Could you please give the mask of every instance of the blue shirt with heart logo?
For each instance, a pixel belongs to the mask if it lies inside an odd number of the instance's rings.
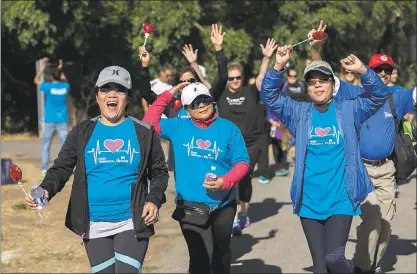
[[[333,215],[337,214],[354,216],[360,214],[360,206],[355,212],[347,196],[346,183],[346,163],[345,156],[344,141],[337,122],[334,103],[332,102],[326,112],[322,113],[318,112],[313,106],[312,111],[312,125],[307,150],[304,175],[302,201],[302,205],[298,215],[302,217],[313,219],[324,220]]]
[[[224,190],[214,191],[205,189],[203,185],[206,173],[213,173],[219,176],[223,176],[231,170],[233,166],[240,162],[245,162],[249,164],[249,159],[244,141],[241,133],[238,127],[228,120],[219,117],[207,128],[198,128],[190,118],[177,118],[161,119],[160,123],[162,132],[161,137],[170,141],[173,145],[175,165],[175,185],[177,198],[187,201],[204,203],[214,208],[220,203],[228,192],[228,190]],[[230,196],[227,201],[223,206],[236,198],[236,192],[234,187]]]
[[[86,146],[84,154],[87,180],[88,198],[90,221],[97,222],[120,222],[131,218],[131,209],[130,205],[132,189],[137,180],[138,170],[141,156],[138,142],[133,122],[129,117],[125,121],[115,126],[107,126],[98,121],[90,138]]]

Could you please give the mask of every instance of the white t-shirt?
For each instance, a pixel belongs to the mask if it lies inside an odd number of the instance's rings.
[[[153,79],[155,80],[150,81],[151,86],[151,90],[158,95],[159,95],[165,91],[171,89],[172,85],[171,85],[167,83],[162,82],[159,78]]]

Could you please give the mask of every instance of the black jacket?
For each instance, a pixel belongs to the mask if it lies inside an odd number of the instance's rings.
[[[61,191],[74,171],[74,180],[67,212],[65,226],[83,238],[87,238],[89,234],[89,212],[87,188],[87,181],[84,158],[85,147],[90,139],[99,117],[91,119],[84,121],[74,127],[69,134],[64,143],[53,166],[49,169],[41,185],[40,186],[49,192],[49,199],[53,198],[57,193]],[[146,226],[141,218],[143,207],[146,202],[152,202],[159,208],[166,200],[164,193],[167,187],[169,177],[164,154],[159,138],[151,126],[143,121],[130,117],[133,120],[138,141],[140,148],[140,153],[141,157],[138,172],[137,183],[132,185],[132,195],[131,199],[132,217],[134,228],[137,238],[149,237],[154,234],[154,230],[153,225]],[[148,178],[150,181],[150,188],[148,193]]]

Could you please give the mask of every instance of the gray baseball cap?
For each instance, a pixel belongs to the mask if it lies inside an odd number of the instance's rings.
[[[96,87],[100,87],[108,83],[117,83],[127,88],[127,89],[131,89],[132,88],[131,81],[131,77],[129,72],[125,69],[121,67],[117,66],[110,66],[105,68],[101,71],[99,75],[96,83]]]
[[[332,68],[329,63],[326,62],[321,60],[314,60],[316,61],[312,61],[309,65],[308,64],[304,71],[304,78],[305,80],[309,72],[314,71],[319,71],[334,78],[335,78],[334,72],[333,72]]]

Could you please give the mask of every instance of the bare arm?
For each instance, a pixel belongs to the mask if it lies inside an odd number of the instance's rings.
[[[322,60],[321,51],[323,45],[322,41],[313,39],[310,41],[311,51],[311,57],[313,61],[318,60]],[[323,20],[320,20],[320,23],[317,30],[313,29],[308,33],[308,37],[312,37],[312,33],[316,31],[321,31],[325,32],[327,25],[324,24]]]
[[[198,50],[197,48],[194,52],[192,45],[190,44],[186,44],[183,46],[183,50],[182,52],[185,58],[186,58],[190,65],[194,70],[203,84],[209,89],[211,88],[211,86],[209,82],[205,79],[198,65],[197,60],[197,56]]]
[[[63,60],[61,59],[59,59],[58,69],[60,70],[60,80],[66,82],[67,82],[67,79],[65,74],[63,70],[62,71],[63,65]]]
[[[48,62],[49,58],[45,57],[41,59],[42,61],[42,65],[39,71],[36,75],[34,79],[34,83],[38,86],[39,86],[41,82],[40,78],[44,71],[45,71],[46,67],[46,63]]]
[[[266,72],[267,72],[270,60],[271,57],[273,53],[278,46],[273,38],[268,38],[265,48],[262,44],[260,46],[262,50],[263,57],[259,73],[256,78],[256,86],[259,92],[261,90],[262,82]]]

